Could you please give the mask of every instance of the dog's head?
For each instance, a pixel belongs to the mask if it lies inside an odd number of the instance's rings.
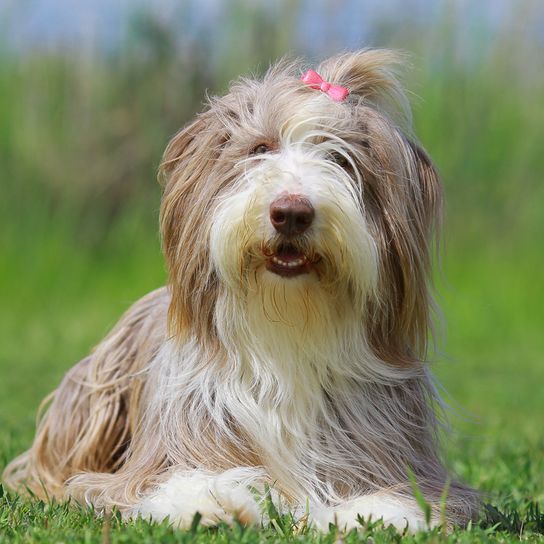
[[[381,360],[402,366],[423,357],[428,332],[430,299],[428,281],[432,233],[440,212],[440,184],[428,156],[409,135],[409,117],[406,100],[394,74],[399,58],[384,50],[366,50],[326,60],[316,69],[325,80],[349,89],[350,95],[340,102],[302,82],[300,65],[284,62],[270,69],[261,81],[244,79],[233,84],[225,97],[211,99],[208,108],[173,138],[166,150],[160,176],[164,184],[161,221],[164,250],[169,268],[172,299],[169,318],[173,333],[184,336],[189,332],[204,344],[218,339],[218,320],[239,319],[229,313],[226,300],[236,300],[236,310],[243,313],[257,306],[271,327],[288,324],[297,336],[314,322],[347,319],[358,322],[373,353]]]

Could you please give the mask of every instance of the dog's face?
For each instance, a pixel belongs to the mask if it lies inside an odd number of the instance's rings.
[[[260,318],[272,324],[287,325],[295,336],[325,320],[357,322],[377,358],[396,365],[418,360],[425,348],[430,300],[428,290],[429,247],[432,228],[440,208],[440,190],[437,176],[425,153],[404,134],[397,124],[403,113],[395,109],[403,95],[390,71],[391,54],[383,51],[365,51],[327,60],[317,70],[327,80],[349,88],[350,98],[339,102],[301,82],[297,66],[282,64],[270,70],[262,81],[243,80],[233,85],[228,95],[211,101],[209,109],[173,138],[166,151],[162,171],[165,188],[161,217],[164,248],[170,271],[172,298],[170,318],[174,333],[191,333],[202,343],[220,337],[219,319],[228,321],[228,300],[235,301],[235,311],[245,314],[247,320]]]

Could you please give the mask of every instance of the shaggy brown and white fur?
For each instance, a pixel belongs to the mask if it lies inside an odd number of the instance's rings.
[[[208,524],[237,517],[248,523],[261,521],[260,503],[268,483],[276,500],[325,530],[332,521],[355,527],[357,514],[415,530],[426,525],[412,494],[407,474],[410,469],[433,508],[433,523],[438,524],[440,496],[449,477],[437,452],[440,402],[425,360],[432,304],[429,278],[434,232],[440,217],[441,191],[437,174],[424,150],[412,139],[407,101],[394,74],[400,59],[388,50],[366,50],[329,59],[316,68],[325,79],[350,89],[349,99],[339,103],[300,82],[301,66],[284,62],[270,69],[262,81],[241,78],[224,97],[211,99],[207,109],[173,138],[166,150],[160,173],[164,188],[160,228],[169,272],[169,285],[146,296],[134,305],[93,352],[66,375],[42,419],[32,448],[8,465],[3,478],[15,490],[27,487],[39,496],[73,497],[101,508],[119,507],[127,517],[140,515],[187,526],[197,510]],[[447,524],[464,523],[474,515],[478,503],[475,492],[454,481],[450,486],[446,509]],[[278,228],[284,216],[273,217],[275,203],[292,201],[308,212],[291,231]]]

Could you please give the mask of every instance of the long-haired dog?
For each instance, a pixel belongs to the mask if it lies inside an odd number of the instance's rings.
[[[472,519],[479,505],[475,492],[450,479],[439,454],[440,400],[425,360],[433,305],[429,279],[434,237],[441,207],[441,185],[431,161],[410,133],[409,107],[394,73],[400,59],[387,50],[365,50],[328,59],[302,79],[299,64],[283,62],[271,68],[262,80],[242,79],[232,85],[227,96],[211,99],[207,109],[170,141],[159,173],[164,186],[160,220],[164,252],[169,270],[169,284],[138,301],[88,357],[77,364],[64,378],[40,424],[32,448],[8,465],[3,478],[15,489],[28,488],[39,496],[73,497],[102,509],[116,506],[128,517],[142,515],[187,527],[197,510],[208,525],[236,517],[247,523],[261,520],[260,501],[270,488],[273,498],[325,530],[330,522],[355,527],[358,514],[413,530],[425,526],[424,515],[414,499],[408,473],[412,473],[433,510],[432,523],[439,523],[442,490],[450,483],[445,512],[448,526]]]

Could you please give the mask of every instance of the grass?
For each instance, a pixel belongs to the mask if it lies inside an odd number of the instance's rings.
[[[320,534],[307,527],[297,527],[289,516],[279,516],[267,527],[262,529],[248,528],[235,524],[232,528],[224,524],[210,530],[199,525],[196,517],[191,529],[183,532],[174,530],[166,524],[150,524],[142,519],[127,525],[117,514],[102,520],[88,510],[79,510],[71,505],[39,502],[29,507],[28,503],[5,496],[0,501],[8,507],[0,511],[0,527],[10,524],[21,528],[19,535],[11,533],[13,542],[102,542],[122,543],[131,542],[169,543],[204,542],[222,543],[227,542],[253,543],[288,542],[350,543],[367,542],[381,543],[402,541],[407,542],[509,542],[513,534],[528,542],[538,542],[538,535],[528,536],[528,530],[524,530],[522,521],[503,520],[500,513],[494,511],[481,526],[471,526],[465,531],[446,535],[439,529],[419,533],[413,536],[401,535],[391,527],[384,527],[380,521],[361,521],[361,528],[345,533],[332,526],[327,534]],[[526,526],[542,526],[542,514],[534,508],[527,516]],[[499,529],[500,524],[504,525],[508,530]]]
[[[207,530],[196,523],[191,531],[176,531],[163,524],[123,523],[117,515],[105,520],[73,505],[24,500],[0,488],[0,542],[287,542],[416,542],[536,542],[544,540],[544,451],[542,373],[544,346],[544,284],[540,278],[544,265],[541,243],[544,233],[543,201],[544,81],[541,55],[531,56],[521,22],[532,18],[529,1],[511,28],[506,24],[497,42],[468,66],[455,57],[455,33],[447,25],[431,39],[423,30],[410,37],[384,36],[378,42],[416,51],[417,70],[411,85],[421,98],[415,100],[415,129],[444,176],[448,206],[441,272],[436,277],[447,328],[432,366],[448,393],[454,431],[444,444],[450,465],[466,481],[483,492],[484,505],[479,522],[447,535],[437,530],[404,537],[377,522],[363,523],[359,532],[318,534],[308,527],[294,527],[291,518],[274,514],[273,523],[263,528],[223,527]],[[24,58],[0,57],[0,152],[1,160],[0,239],[0,471],[13,456],[28,447],[33,435],[35,411],[42,397],[55,387],[66,370],[100,340],[130,303],[166,280],[156,230],[159,190],[152,181],[160,153],[170,135],[199,108],[204,86],[221,92],[229,78],[290,48],[286,31],[262,16],[258,27],[275,37],[270,52],[257,48],[258,32],[243,34],[243,54],[232,48],[225,52],[228,62],[213,61],[218,77],[211,78],[200,59],[210,49],[211,43],[191,45],[192,56],[171,56],[173,40],[167,29],[142,19],[130,39],[140,47],[134,55],[128,44],[122,55],[89,60],[35,52]],[[228,20],[224,32],[236,33],[240,21]]]

